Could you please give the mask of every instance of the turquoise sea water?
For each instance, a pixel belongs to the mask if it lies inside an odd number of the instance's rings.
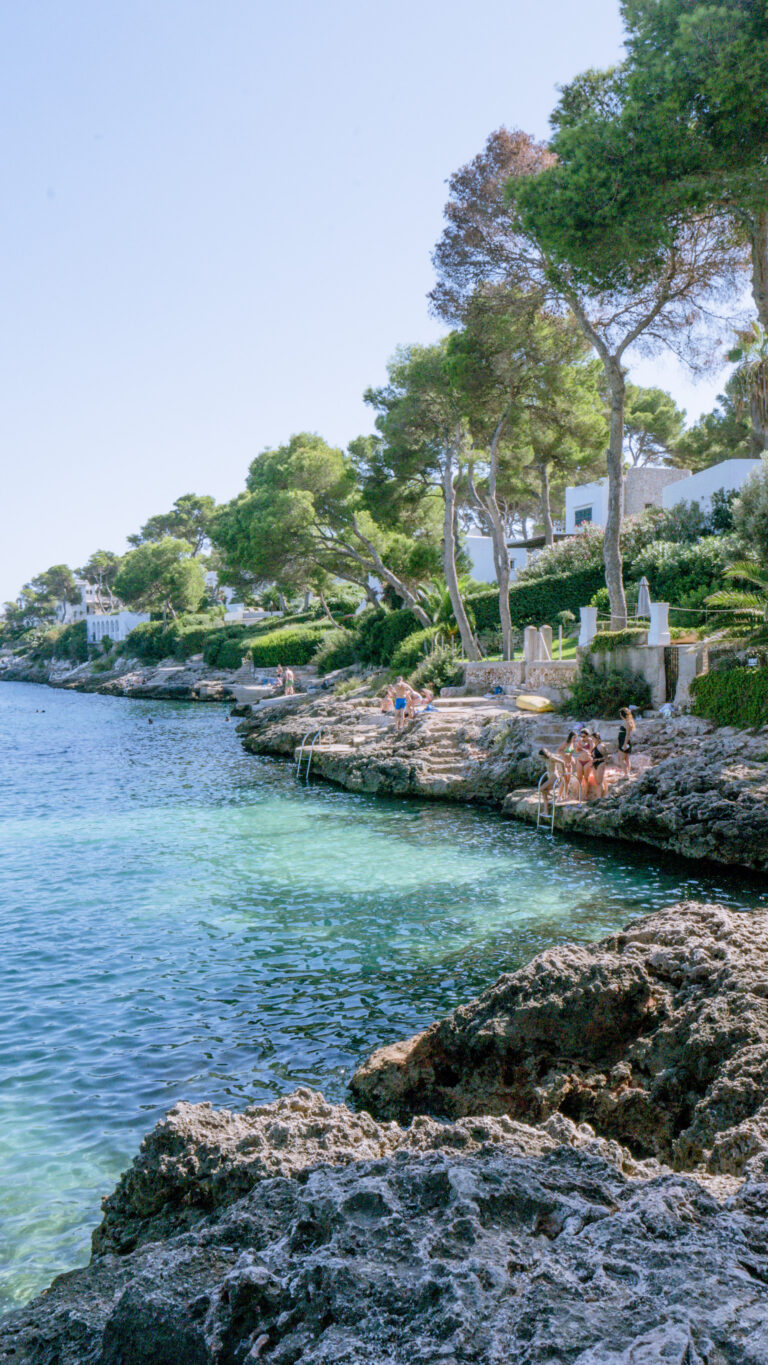
[[[288,765],[245,755],[224,709],[84,696],[21,684],[2,684],[0,693],[0,1311],[31,1296],[59,1271],[85,1262],[100,1203],[157,1119],[180,1098],[239,1107],[309,1083],[342,1100],[350,1071],[373,1047],[413,1032],[555,941],[590,939],[682,896],[697,896],[745,906],[760,903],[758,885],[663,863],[651,853],[556,841],[477,809],[364,798],[319,785],[298,786]]]

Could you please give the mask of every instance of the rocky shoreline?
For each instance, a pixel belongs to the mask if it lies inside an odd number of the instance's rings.
[[[312,774],[355,792],[489,805],[512,819],[537,824],[538,808],[535,787],[544,769],[538,750],[556,747],[566,735],[570,721],[553,714],[536,716],[517,711],[511,701],[477,698],[444,698],[397,736],[390,717],[381,716],[376,699],[362,694],[343,700],[330,691],[314,691],[260,705],[236,705],[243,745],[248,752],[295,760],[304,737],[319,732],[312,753]],[[635,762],[639,765],[630,779],[616,776],[602,800],[584,805],[571,801],[557,807],[553,829],[574,835],[643,844],[665,852],[759,873],[768,871],[768,728],[747,733],[684,716],[666,720],[656,716],[639,721]],[[35,682],[70,690],[152,700],[231,703],[255,681],[249,665],[236,672],[211,669],[198,657],[181,664],[168,660],[153,666],[122,659],[114,673],[93,674],[91,665],[4,666],[0,680]],[[599,722],[604,740],[614,741],[618,723]]]
[[[768,1343],[768,914],[684,903],[641,920],[594,946],[553,948],[416,1038],[376,1053],[354,1077],[358,1113],[305,1089],[240,1114],[180,1104],[152,1131],[105,1206],[89,1266],[59,1277],[44,1295],[0,1322],[0,1360],[19,1365],[336,1365],[463,1365],[639,1365],[766,1365]]]
[[[239,727],[248,752],[294,758],[305,734],[321,731],[312,756],[312,773],[351,790],[374,794],[444,799],[490,805],[511,818],[536,823],[538,804],[534,789],[543,771],[540,747],[555,747],[565,737],[570,722],[555,715],[529,716],[497,702],[458,699],[440,702],[397,737],[373,699],[340,700],[326,696],[308,700],[290,714],[277,709],[249,715]],[[686,716],[667,720],[656,718],[639,721],[636,749],[640,766],[630,779],[617,777],[602,800],[582,805],[572,802],[557,807],[554,830],[645,845],[690,858],[757,872],[768,871],[768,729],[743,733]],[[604,739],[613,740],[619,723],[600,724]]]
[[[233,700],[233,689],[241,679],[241,673],[209,668],[198,658],[183,663],[167,660],[155,665],[148,665],[121,656],[112,670],[96,673],[91,662],[75,666],[65,661],[34,664],[26,661],[15,663],[6,659],[0,667],[0,681],[25,682],[85,693],[141,699],[195,702],[224,702]]]

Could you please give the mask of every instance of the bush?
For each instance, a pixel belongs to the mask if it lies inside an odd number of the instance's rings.
[[[409,673],[422,662],[429,646],[435,638],[439,628],[434,626],[417,631],[405,638],[397,648],[392,656],[391,667],[394,672],[405,675]]]
[[[621,649],[634,647],[645,644],[648,630],[630,627],[622,630],[600,632],[593,639],[590,646],[590,652],[594,653],[613,652]]]
[[[30,657],[37,662],[55,658],[60,659],[68,659],[74,663],[84,663],[89,656],[86,621],[82,620],[65,626],[54,626],[32,635]]]
[[[352,631],[344,628],[329,629],[323,638],[317,651],[314,656],[312,661],[316,666],[320,675],[352,665],[357,661],[357,645],[356,638]]]
[[[404,609],[387,612],[383,610],[374,608],[359,615],[356,633],[358,658],[362,663],[383,666],[389,665],[399,644],[410,635],[422,630],[422,625],[409,609]]]
[[[273,667],[280,663],[289,666],[302,666],[310,663],[317,651],[321,639],[329,630],[331,624],[325,621],[297,626],[288,626],[261,635],[250,642],[249,652],[255,667]]]
[[[122,646],[123,652],[150,664],[172,656],[181,661],[203,651],[206,640],[212,633],[220,634],[223,628],[215,624],[217,617],[205,614],[190,614],[171,621],[152,621],[140,624],[130,632]]]
[[[588,526],[576,535],[563,540],[541,550],[520,569],[515,582],[530,582],[539,578],[572,573],[603,564],[603,548],[604,534],[602,528]]]
[[[512,625],[519,628],[529,625],[554,624],[560,611],[569,610],[577,616],[581,606],[585,605],[604,583],[604,569],[601,561],[599,565],[590,566],[570,573],[540,577],[511,585],[509,594]],[[467,598],[467,604],[472,606],[478,632],[500,627],[498,590],[492,589]]]
[[[764,667],[732,667],[700,675],[691,682],[692,710],[695,715],[711,720],[717,725],[727,725],[742,728],[750,728],[768,725],[768,668]]]
[[[631,705],[644,709],[651,705],[651,689],[643,676],[625,669],[613,669],[606,673],[598,672],[587,655],[582,661],[579,672],[571,687],[570,694],[558,708],[561,713],[583,719],[598,717],[602,719],[617,718],[622,708]]]
[[[733,538],[725,536],[707,536],[692,544],[657,540],[651,543],[632,560],[631,575],[635,580],[645,575],[649,582],[652,600],[669,602],[676,607],[691,594],[706,589],[708,594],[720,587],[725,566],[735,558],[736,548]]]
[[[409,679],[412,686],[417,690],[425,686],[430,686],[436,690],[446,686],[458,686],[464,682],[464,664],[457,652],[448,645],[436,649],[424,659],[411,675]]]
[[[768,560],[768,457],[763,454],[761,467],[753,473],[743,486],[738,497],[733,504],[733,517],[736,530],[752,551],[762,560]]]

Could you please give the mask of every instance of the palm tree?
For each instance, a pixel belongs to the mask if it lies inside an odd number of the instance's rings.
[[[768,333],[756,321],[749,330],[737,333],[738,345],[728,353],[727,359],[738,365],[728,385],[734,395],[736,410],[739,415],[748,409],[751,420],[755,454],[768,447]]]
[[[732,609],[742,614],[768,623],[768,571],[751,561],[741,561],[728,566],[725,571],[725,577],[740,580],[751,585],[757,591],[735,588],[721,590],[705,598],[705,605]]]

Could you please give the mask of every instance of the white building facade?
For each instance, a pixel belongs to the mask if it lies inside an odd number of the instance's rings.
[[[97,644],[108,638],[116,643],[123,641],[134,627],[150,620],[150,615],[146,613],[137,613],[124,610],[112,614],[90,615],[86,617],[87,624],[86,628],[87,640],[89,644]]]
[[[666,509],[670,509],[684,500],[698,503],[702,511],[707,512],[711,509],[711,500],[713,493],[720,491],[727,493],[739,491],[750,476],[760,469],[762,462],[758,459],[730,459],[705,469],[693,475],[682,485],[674,485],[664,488],[662,494],[662,506]]]

